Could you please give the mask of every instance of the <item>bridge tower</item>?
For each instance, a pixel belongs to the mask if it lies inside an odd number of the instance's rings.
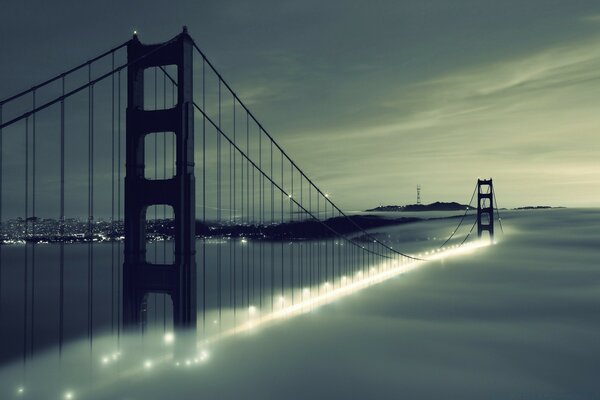
[[[487,231],[491,240],[493,241],[494,231],[494,206],[493,202],[494,196],[492,178],[488,179],[478,179],[477,188],[478,197],[477,206],[477,222],[478,238],[482,238],[482,232]]]
[[[193,42],[184,26],[183,32],[171,41],[159,44],[145,45],[140,42],[136,34],[127,46],[128,61],[127,78],[128,98],[126,116],[126,162],[124,222],[125,236],[123,278],[123,322],[126,327],[132,328],[146,323],[146,298],[149,293],[166,293],[172,300],[175,329],[196,329],[196,276],[195,253],[195,202],[193,76]],[[172,207],[174,214],[174,264],[168,265],[151,264],[146,259],[146,210],[151,205],[167,205]],[[144,177],[145,161],[144,136],[156,132],[174,132],[176,145],[176,170],[173,178],[161,180],[149,180]],[[174,65],[177,69],[177,102],[174,107],[162,110],[144,110],[144,72],[147,68]]]

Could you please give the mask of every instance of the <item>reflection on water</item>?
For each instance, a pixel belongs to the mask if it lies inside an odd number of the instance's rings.
[[[0,354],[3,363],[17,359],[25,360],[45,348],[86,337],[92,345],[97,336],[108,334],[118,337],[122,334],[121,317],[122,297],[121,293],[122,243],[97,243],[92,246],[85,244],[54,245],[48,244],[5,246],[2,253],[2,280],[11,284],[4,284],[2,290],[2,307],[3,345]],[[359,271],[367,272],[366,265],[377,265],[379,271],[397,260],[383,258],[338,241],[272,242],[227,239],[221,240],[197,240],[198,290],[197,303],[199,330],[202,334],[210,335],[226,326],[234,325],[237,319],[251,312],[271,312],[280,308],[281,304],[295,304],[305,298],[309,288],[319,294],[330,286],[334,288],[354,279]],[[169,297],[162,294],[149,294],[147,301],[147,324],[144,329],[172,330],[172,305]],[[149,244],[148,257],[150,261],[160,262],[174,252],[172,242],[154,242]],[[61,266],[61,250],[65,261]]]
[[[110,293],[103,302],[95,301],[94,329],[88,339],[71,341],[60,349],[60,358],[55,349],[39,352],[34,359],[29,347],[21,368],[4,368],[2,381],[13,383],[15,394],[20,396],[35,389],[31,382],[49,382],[43,389],[53,397],[74,398],[97,393],[112,383],[129,379],[141,374],[158,373],[163,370],[199,368],[211,358],[211,348],[219,341],[233,335],[254,330],[269,323],[313,310],[315,308],[415,268],[423,262],[406,260],[385,260],[369,264],[351,263],[352,255],[338,249],[339,264],[331,263],[331,272],[326,264],[319,270],[319,250],[303,264],[299,262],[296,269],[285,268],[277,274],[280,259],[274,258],[269,264],[269,273],[253,271],[252,258],[246,260],[247,269],[228,271],[225,277],[231,279],[231,285],[207,289],[206,304],[201,313],[200,333],[173,332],[165,298],[156,296],[148,302],[150,307],[155,306],[149,314],[153,317],[142,335],[122,334],[112,306],[119,304],[112,297],[117,290],[94,285],[94,289]],[[460,248],[454,246],[436,253],[431,259],[438,259],[471,251],[482,245],[479,241]],[[260,247],[267,247],[269,252],[276,247],[282,248],[280,243],[244,243],[236,244],[241,247],[240,254],[260,251]],[[33,317],[29,336],[35,329],[44,328],[51,332],[51,323],[56,321],[50,313],[38,320]],[[325,247],[325,243],[284,244],[283,257],[288,252],[302,252],[311,247]],[[223,246],[232,248],[232,257],[236,250],[227,242],[207,242],[205,246],[215,252]],[[94,275],[109,286],[114,276],[112,269],[106,268],[110,274]],[[73,292],[83,297],[75,301],[85,306],[85,292],[73,290],[82,286],[71,281]],[[110,255],[110,245],[101,245],[95,256]],[[79,332],[85,333],[84,324],[74,325],[69,335],[75,336]],[[53,293],[48,286],[48,293],[36,297],[42,302]],[[220,278],[212,272],[204,275],[207,281]],[[257,274],[266,284],[255,286]],[[316,264],[316,272],[311,270],[311,264]],[[224,307],[223,300],[229,298],[229,303]],[[208,260],[212,252],[206,250]],[[333,241],[333,246],[343,246]],[[78,312],[85,314],[84,308]]]
[[[35,390],[35,382],[45,382],[43,388],[54,398],[78,398],[114,381],[165,368],[192,368],[200,366],[211,358],[211,348],[221,340],[238,333],[251,331],[269,323],[303,313],[374,284],[410,270],[423,263],[405,258],[382,258],[335,240],[317,241],[276,242],[222,239],[197,241],[198,287],[198,332],[192,335],[173,331],[170,298],[161,294],[150,294],[147,303],[147,323],[140,334],[124,334],[121,324],[121,285],[122,243],[110,243],[55,245],[48,244],[7,246],[2,249],[2,281],[15,283],[2,285],[2,364],[1,381],[13,387],[15,396],[22,396]],[[153,242],[148,245],[148,261],[159,262],[169,257],[173,250],[172,242]],[[442,252],[427,254],[433,259],[466,252],[478,245],[472,243],[459,249],[455,245]]]
[[[597,267],[598,210],[553,210],[545,211],[504,213],[506,237],[499,236],[500,242],[462,257],[447,257],[436,251],[433,256],[444,260],[430,263],[395,265],[365,264],[353,274],[335,273],[339,279],[315,281],[313,286],[301,287],[297,273],[294,294],[284,286],[283,301],[277,302],[282,290],[276,284],[271,312],[271,289],[266,283],[262,309],[250,286],[250,301],[239,302],[235,312],[229,307],[227,289],[223,287],[221,311],[217,307],[216,293],[207,296],[213,306],[207,307],[203,325],[203,310],[199,307],[198,336],[189,337],[164,327],[160,311],[150,313],[151,322],[143,335],[111,335],[110,302],[94,300],[94,307],[107,306],[109,311],[102,315],[97,309],[93,316],[108,315],[103,327],[95,322],[92,342],[86,337],[86,275],[82,274],[81,300],[83,311],[77,321],[82,338],[66,341],[59,358],[57,346],[37,347],[35,356],[29,355],[25,364],[19,354],[0,368],[0,398],[66,399],[265,398],[367,398],[377,392],[377,398],[516,398],[528,392],[530,398],[597,398],[598,332],[600,322],[597,316],[599,271]],[[380,230],[379,235],[389,235],[395,246],[401,244],[415,253],[430,251],[441,241],[410,241],[411,237],[443,237],[451,228],[441,220]],[[317,307],[361,288],[419,265],[427,267],[322,308]],[[311,310],[315,311],[272,327],[273,323]],[[101,288],[94,282],[94,295],[110,291],[110,287]],[[23,325],[9,326],[2,325],[19,336]],[[220,244],[224,259],[231,242]],[[41,304],[35,307],[51,309],[58,303]],[[19,288],[9,288],[4,279],[3,290],[19,292]],[[16,299],[13,314],[22,312]],[[264,279],[269,282],[270,272],[267,266]],[[223,272],[222,286],[230,283]],[[3,312],[12,304],[4,301]],[[296,262],[293,271],[302,270]],[[44,272],[36,271],[36,280]],[[70,318],[65,311],[65,325]]]

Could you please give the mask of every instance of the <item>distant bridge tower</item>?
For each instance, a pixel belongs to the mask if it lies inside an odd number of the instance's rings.
[[[193,76],[193,42],[184,26],[183,32],[173,40],[165,43],[150,45],[142,45],[136,34],[127,46],[128,57],[127,84],[128,95],[126,129],[125,226],[125,239],[123,281],[123,321],[125,326],[130,328],[146,323],[146,298],[149,293],[167,293],[172,301],[175,328],[196,328],[196,297],[194,145]],[[168,265],[151,264],[146,259],[146,213],[148,206],[167,205],[174,209],[174,264]],[[176,140],[176,169],[174,178],[161,180],[149,180],[144,177],[145,161],[144,136],[156,132],[173,132]],[[174,107],[162,110],[144,110],[144,69],[175,64],[177,68],[177,103]]]
[[[488,179],[478,179],[477,190],[478,195],[477,210],[477,220],[478,238],[482,238],[482,232],[487,231],[491,240],[493,241],[494,231],[494,206],[493,201],[494,195],[492,178]]]
[[[416,204],[421,204],[421,186],[419,185],[417,185],[417,197]]]

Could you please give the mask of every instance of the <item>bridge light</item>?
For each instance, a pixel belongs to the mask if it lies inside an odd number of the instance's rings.
[[[144,368],[147,369],[151,369],[153,365],[152,361],[148,360],[147,359],[144,363]]]
[[[65,393],[64,398],[68,400],[73,399],[73,393],[69,391]]]
[[[171,332],[170,332],[165,333],[163,340],[164,339],[165,344],[170,344],[174,342],[175,337],[173,333]]]
[[[257,311],[257,308],[254,306],[250,306],[248,309],[249,314],[251,315],[255,315]]]
[[[19,395],[24,393],[24,387],[20,386],[21,387],[18,387],[16,391]]]
[[[203,350],[202,352],[201,350],[200,357],[200,361],[204,361],[208,359],[209,358],[209,354],[208,352]]]

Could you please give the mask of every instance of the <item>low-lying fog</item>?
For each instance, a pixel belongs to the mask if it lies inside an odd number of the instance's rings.
[[[142,342],[122,338],[120,352],[112,338],[97,341],[91,350],[87,340],[64,348],[62,364],[53,349],[28,361],[25,368],[19,360],[0,369],[0,398],[75,399],[393,399],[600,399],[600,262],[600,210],[557,210],[503,212],[504,235],[497,226],[497,244],[477,249],[472,252],[422,264],[414,270],[339,299],[310,312],[209,342],[188,359],[164,357],[171,349],[161,336],[147,335]],[[394,242],[394,246],[412,252],[435,248],[451,232],[457,220],[438,220],[375,230]]]

